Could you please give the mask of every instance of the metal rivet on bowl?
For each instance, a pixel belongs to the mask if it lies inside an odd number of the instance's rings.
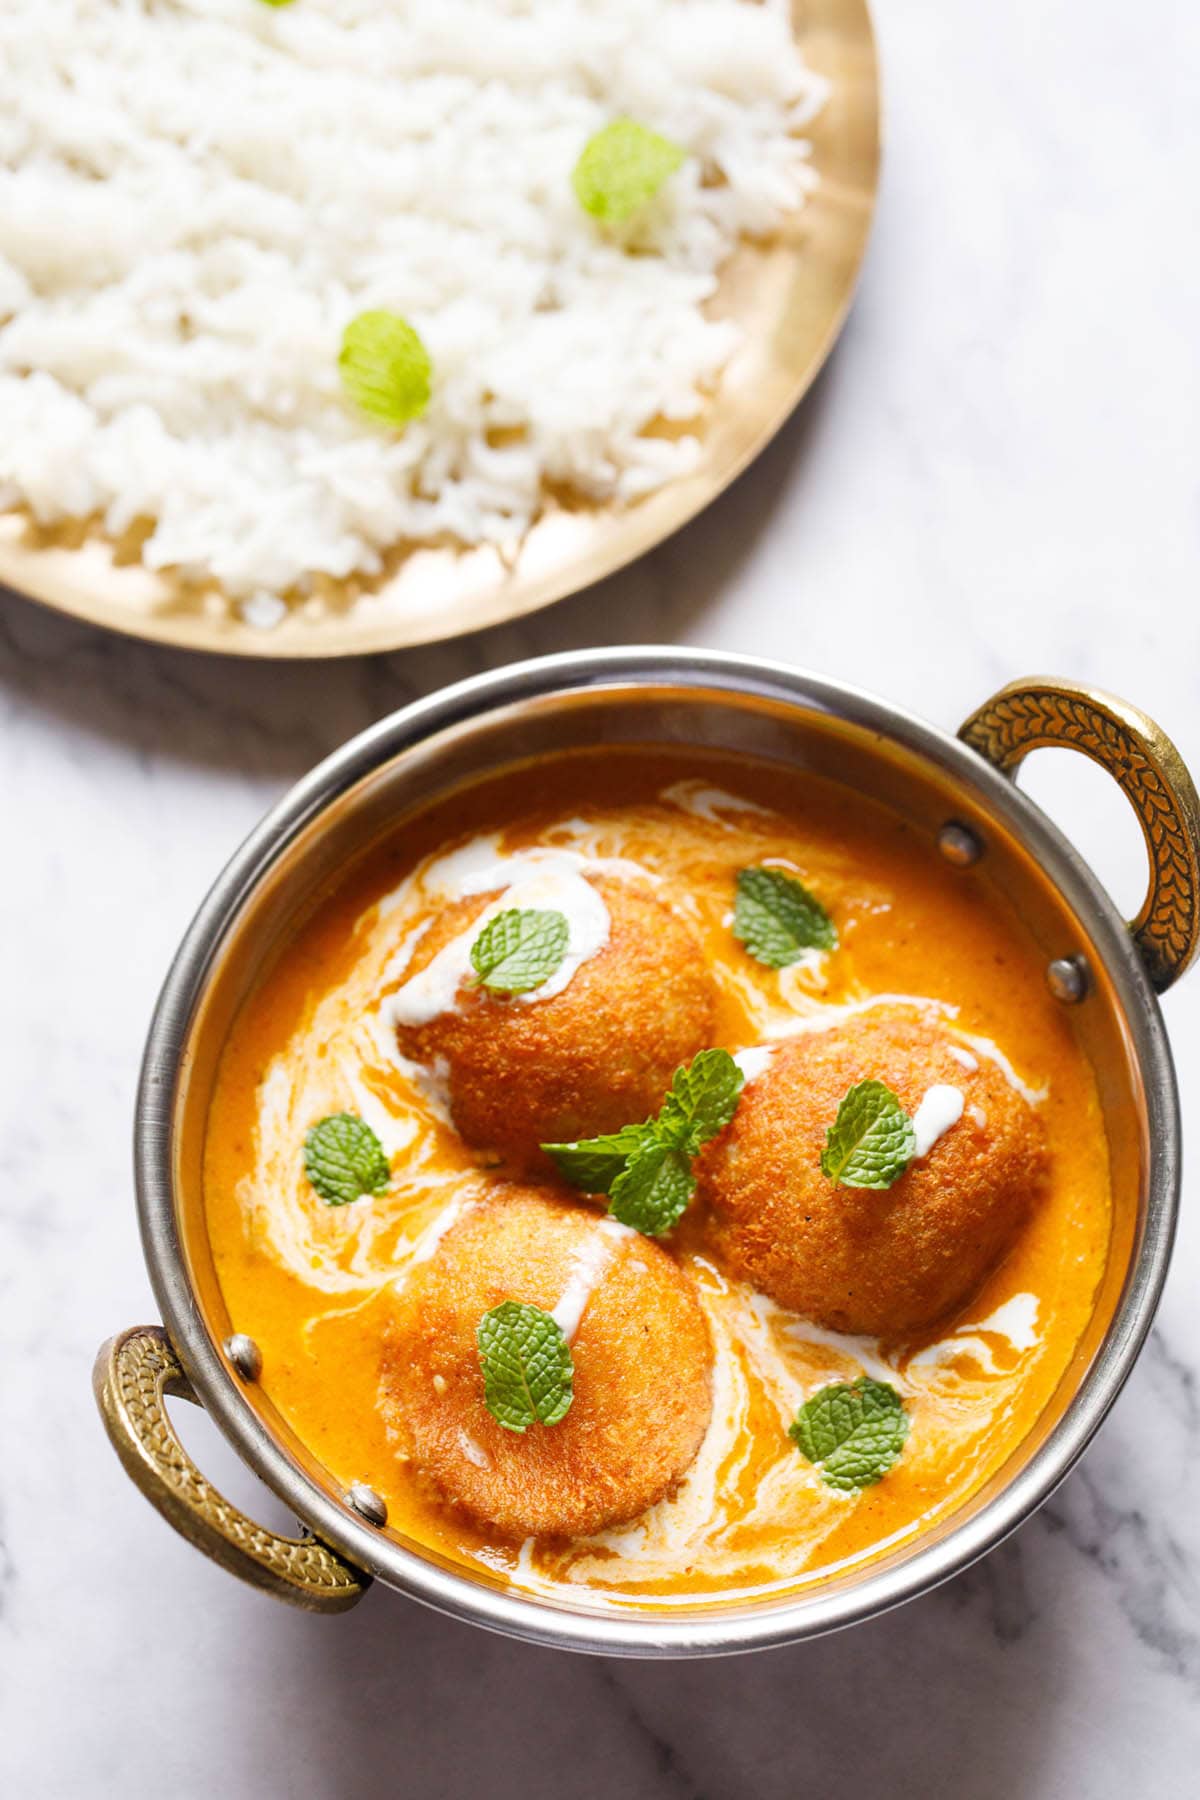
[[[1069,957],[1054,959],[1048,965],[1046,973],[1047,984],[1053,996],[1063,1004],[1075,1004],[1083,999],[1088,989],[1089,979],[1087,963],[1080,954]]]
[[[347,1502],[363,1519],[372,1524],[381,1527],[387,1523],[388,1511],[386,1503],[378,1493],[365,1483],[355,1482],[350,1486],[345,1496]]]
[[[956,867],[968,867],[978,861],[983,852],[983,844],[975,832],[968,826],[958,821],[950,821],[942,826],[938,834],[938,848],[945,859]]]
[[[246,1381],[257,1381],[261,1373],[262,1365],[262,1355],[257,1343],[250,1337],[241,1333],[234,1333],[224,1341],[224,1351],[237,1371]]]

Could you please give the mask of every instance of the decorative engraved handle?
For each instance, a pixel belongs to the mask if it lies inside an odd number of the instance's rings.
[[[327,1613],[346,1610],[360,1599],[371,1579],[314,1537],[287,1538],[255,1524],[216,1491],[189,1458],[173,1429],[162,1400],[166,1392],[195,1402],[195,1395],[164,1330],[147,1325],[128,1330],[101,1347],[94,1369],[95,1391],[108,1434],[128,1474],[159,1512],[186,1538],[231,1573],[299,1607]]]
[[[1012,769],[1033,749],[1057,745],[1079,750],[1112,774],[1134,806],[1145,837],[1151,865],[1150,891],[1131,928],[1155,988],[1161,993],[1189,966],[1200,942],[1200,798],[1175,745],[1145,713],[1108,694],[1048,677],[1014,682],[996,694],[963,724],[958,735],[1002,771]]]

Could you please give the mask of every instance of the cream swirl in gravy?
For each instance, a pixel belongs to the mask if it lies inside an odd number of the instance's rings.
[[[945,870],[926,841],[865,800],[809,777],[693,752],[650,758],[616,747],[538,771],[534,805],[528,771],[499,778],[404,831],[417,837],[398,882],[394,846],[386,846],[314,913],[249,1000],[226,1047],[210,1121],[205,1192],[211,1243],[233,1327],[253,1334],[264,1350],[264,1390],[339,1483],[363,1478],[387,1497],[393,1524],[439,1553],[539,1592],[608,1605],[682,1606],[806,1585],[909,1539],[969,1495],[1016,1447],[1055,1388],[1088,1318],[1108,1236],[1107,1164],[1092,1073],[1043,987],[1040,959],[998,897]],[[697,1458],[675,1494],[626,1526],[570,1545],[495,1541],[437,1506],[396,1456],[376,1413],[377,1347],[388,1288],[424,1258],[493,1176],[449,1127],[442,1072],[409,1064],[396,1052],[394,1022],[453,1006],[478,924],[408,985],[405,972],[419,937],[449,899],[495,892],[500,906],[550,905],[569,918],[569,960],[545,987],[519,999],[529,1007],[562,988],[607,939],[608,911],[588,876],[598,873],[648,885],[695,929],[720,990],[716,1040],[736,1052],[748,1084],[769,1069],[772,1043],[898,1001],[943,1020],[963,1084],[931,1088],[917,1116],[920,1152],[935,1166],[944,1134],[985,1128],[963,1114],[973,1066],[987,1057],[1042,1111],[1052,1154],[1052,1191],[1012,1252],[960,1315],[910,1343],[881,1343],[819,1330],[731,1278],[707,1254],[702,1218],[687,1214],[672,1246],[696,1282],[714,1348],[712,1421]],[[824,1384],[868,1372],[902,1392],[913,1423],[902,1461],[861,1503],[827,1486],[785,1436],[798,1405]],[[781,972],[754,963],[728,931],[737,869],[767,863],[795,868],[836,915],[840,948]],[[376,1130],[393,1164],[388,1193],[344,1207],[326,1207],[305,1181],[299,1146],[313,1120],[342,1109],[358,1113]],[[623,1228],[606,1226],[565,1287],[555,1314],[571,1337],[612,1256],[630,1254]]]

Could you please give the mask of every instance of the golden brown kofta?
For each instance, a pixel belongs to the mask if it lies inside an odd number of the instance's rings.
[[[396,1296],[382,1357],[381,1407],[401,1450],[442,1495],[457,1503],[479,1524],[509,1535],[584,1535],[627,1520],[670,1493],[688,1469],[705,1434],[711,1409],[711,1346],[707,1325],[690,1279],[662,1248],[586,1210],[531,1189],[508,1186],[470,1208],[450,1229],[429,1261],[415,1268]],[[574,1397],[568,1414],[556,1425],[531,1424],[522,1434],[503,1428],[487,1409],[476,1332],[483,1315],[506,1299],[525,1302],[549,1311],[586,1298],[573,1339]]]
[[[472,1146],[497,1153],[514,1171],[549,1172],[551,1165],[539,1152],[540,1143],[574,1141],[640,1121],[660,1107],[675,1070],[711,1042],[716,985],[692,931],[657,897],[625,881],[601,878],[594,880],[611,917],[608,944],[581,965],[563,991],[545,1001],[508,999],[471,984],[461,986],[456,1009],[419,1026],[398,1026],[397,1039],[403,1055],[428,1066],[447,1065],[452,1121]],[[448,905],[421,939],[406,972],[406,980],[419,973],[498,896],[484,893]]]
[[[1048,1170],[1043,1128],[1035,1111],[993,1063],[979,1056],[971,1069],[941,1024],[918,1013],[891,1007],[864,1011],[827,1030],[804,1034],[778,1045],[766,1070],[747,1086],[731,1124],[701,1152],[697,1167],[710,1241],[729,1268],[786,1307],[829,1329],[887,1337],[917,1331],[965,1302],[1011,1245],[1039,1196]],[[957,1086],[965,1098],[963,1116],[886,1191],[837,1186],[820,1170],[826,1134],[848,1089],[864,1079],[878,1079],[893,1089],[911,1117],[931,1085]]]

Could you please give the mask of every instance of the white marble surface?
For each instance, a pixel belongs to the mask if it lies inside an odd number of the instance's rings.
[[[733,1662],[654,1667],[567,1658],[490,1639],[379,1591],[344,1620],[318,1622],[263,1601],[201,1561],[134,1495],[103,1440],[88,1389],[93,1350],[113,1329],[153,1315],[131,1205],[129,1130],[139,1049],[156,990],[175,942],[211,875],[270,800],[346,734],[452,677],[537,651],[614,640],[678,641],[768,653],[862,682],[949,725],[1008,676],[1047,668],[1102,682],[1151,707],[1200,767],[1200,513],[1195,455],[1200,256],[1194,231],[1200,10],[1179,0],[1017,0],[1006,8],[879,0],[891,140],[879,222],[856,313],[827,375],[782,440],[708,516],[637,569],[527,624],[418,654],[327,668],[236,667],[121,642],[0,600],[1,1061],[0,1362],[0,1787],[25,1795],[324,1796],[605,1795],[761,1800],[793,1794],[1117,1799],[1192,1794],[1200,1755],[1200,1189],[1188,1180],[1176,1259],[1152,1345],[1088,1460],[1039,1517],[974,1572],[897,1614],[827,1642]],[[1142,881],[1138,837],[1102,780],[1048,760],[1029,774],[1128,904]],[[1188,1104],[1200,1077],[1200,974],[1166,1003]],[[239,1500],[262,1499],[200,1420],[188,1439]]]

